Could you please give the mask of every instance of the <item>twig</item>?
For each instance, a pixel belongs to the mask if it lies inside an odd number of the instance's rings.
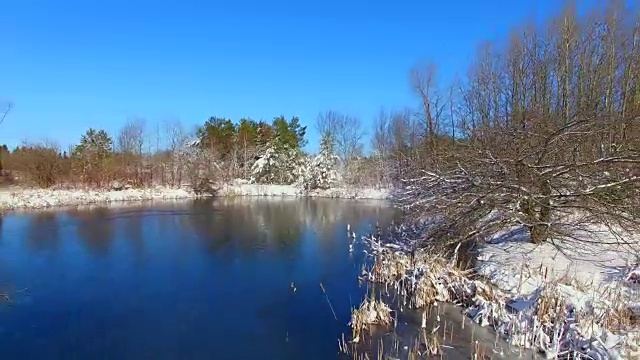
[[[336,321],[338,320],[335,312],[329,299],[327,294],[326,293],[325,289],[322,283],[320,283],[320,286],[322,290],[323,294],[324,294],[327,301],[331,310]]]

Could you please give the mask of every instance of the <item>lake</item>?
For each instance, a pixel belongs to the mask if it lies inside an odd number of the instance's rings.
[[[165,359],[184,358],[247,359],[330,359],[337,357],[339,336],[349,333],[350,308],[359,304],[366,291],[356,280],[363,260],[362,250],[350,254],[346,228],[349,223],[358,235],[370,232],[377,221],[384,228],[397,214],[385,202],[323,199],[263,199],[231,198],[124,205],[10,214],[0,218],[0,293],[9,293],[11,301],[0,303],[0,352],[2,359],[101,358]],[[319,285],[324,285],[330,304]]]

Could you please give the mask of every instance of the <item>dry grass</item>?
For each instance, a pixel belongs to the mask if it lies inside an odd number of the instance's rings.
[[[385,285],[387,289],[390,287],[396,290],[403,299],[403,303],[412,308],[423,308],[430,305],[434,305],[437,301],[456,303],[466,301],[473,295],[475,286],[470,278],[471,272],[459,269],[450,261],[441,256],[435,256],[424,251],[418,251],[412,256],[400,252],[388,251],[380,251],[374,264],[367,277],[371,281]]]
[[[376,325],[387,327],[391,325],[393,321],[392,312],[391,308],[381,300],[375,298],[375,293],[371,291],[371,296],[364,300],[357,309],[353,309],[350,323],[349,324],[352,329],[352,338],[353,343],[357,343],[360,341],[364,331],[370,331]]]
[[[535,304],[534,316],[544,324],[558,324],[566,322],[567,316],[566,312],[567,310],[568,304],[565,298],[557,291],[557,287],[546,287],[537,300]]]
[[[430,357],[435,357],[442,354],[441,342],[438,338],[437,334],[433,333],[428,335],[425,331],[422,334],[422,339],[418,338],[414,339],[414,343],[408,350],[407,359],[411,360],[416,359],[422,359]]]
[[[398,296],[401,310],[405,306],[418,309],[427,309],[438,302],[460,304],[475,323],[495,326],[498,336],[505,336],[513,345],[542,349],[552,356],[571,353],[586,353],[590,350],[572,348],[570,339],[577,337],[587,340],[591,338],[608,334],[623,334],[633,331],[634,324],[624,286],[595,287],[593,283],[582,282],[567,273],[552,280],[547,277],[548,269],[540,267],[535,275],[542,279],[539,292],[529,299],[522,299],[526,307],[515,312],[506,305],[514,300],[512,296],[503,292],[480,280],[474,280],[472,272],[458,269],[453,261],[418,250],[413,255],[396,249],[377,247],[375,254],[375,262],[369,271],[365,271],[365,279],[381,285],[383,290]],[[390,314],[389,308],[380,301],[372,298],[365,301],[352,315],[353,339],[360,340],[364,329],[373,324],[390,324],[392,320],[390,316],[384,320],[378,318],[379,312]],[[410,346],[410,358],[431,354],[440,346],[437,337],[420,339],[421,346]],[[476,359],[488,358],[487,351],[475,343],[471,356]],[[592,341],[590,346],[602,346]]]

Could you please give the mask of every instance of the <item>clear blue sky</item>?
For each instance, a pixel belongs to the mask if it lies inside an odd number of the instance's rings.
[[[382,105],[389,109],[417,104],[408,87],[408,70],[418,60],[432,60],[439,64],[441,78],[445,83],[456,74],[465,72],[477,47],[483,40],[502,39],[513,26],[523,21],[544,18],[561,9],[561,0],[465,0],[429,1],[425,0],[313,1],[277,0],[273,1],[63,0],[11,0],[3,2],[0,20],[0,99],[11,99],[15,104],[14,110],[0,127],[0,142],[12,147],[24,140],[56,139],[64,148],[76,142],[87,127],[102,128],[113,134],[131,117],[144,117],[150,125],[174,117],[190,128],[214,115],[238,119],[242,117],[269,119],[280,114],[298,116],[310,129],[310,150],[316,149],[313,122],[319,111],[333,109],[359,115],[367,125]],[[578,1],[580,9],[590,7],[598,0]]]

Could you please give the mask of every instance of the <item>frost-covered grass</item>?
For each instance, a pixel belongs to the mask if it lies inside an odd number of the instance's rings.
[[[392,311],[390,307],[381,300],[375,298],[373,291],[372,296],[364,300],[359,307],[352,310],[351,320],[349,324],[352,329],[352,342],[357,343],[361,340],[361,336],[364,331],[371,330],[372,327],[377,325],[385,327],[390,326],[393,320],[391,315]]]
[[[370,281],[376,282],[399,295],[399,307],[425,308],[437,302],[449,302],[462,306],[466,314],[477,324],[493,327],[498,334],[514,345],[543,351],[549,358],[630,359],[640,358],[640,340],[638,323],[632,314],[640,299],[634,299],[639,293],[631,290],[633,286],[638,286],[640,271],[635,252],[630,251],[629,244],[619,245],[603,232],[591,231],[592,242],[584,238],[574,243],[554,242],[540,245],[529,244],[527,234],[518,229],[510,229],[491,238],[486,246],[482,248],[474,271],[463,271],[457,268],[454,261],[419,249],[412,252],[401,237],[402,231],[392,231],[394,238],[384,240],[374,237],[367,239],[370,254],[375,260],[374,265],[362,274]]]
[[[64,206],[71,206],[104,203],[150,200],[162,200],[175,199],[194,198],[198,196],[192,191],[186,189],[182,189],[159,187],[146,189],[130,189],[117,191],[109,190],[57,190],[35,189],[8,189],[0,190],[0,210],[13,210],[18,209],[33,210]]]

